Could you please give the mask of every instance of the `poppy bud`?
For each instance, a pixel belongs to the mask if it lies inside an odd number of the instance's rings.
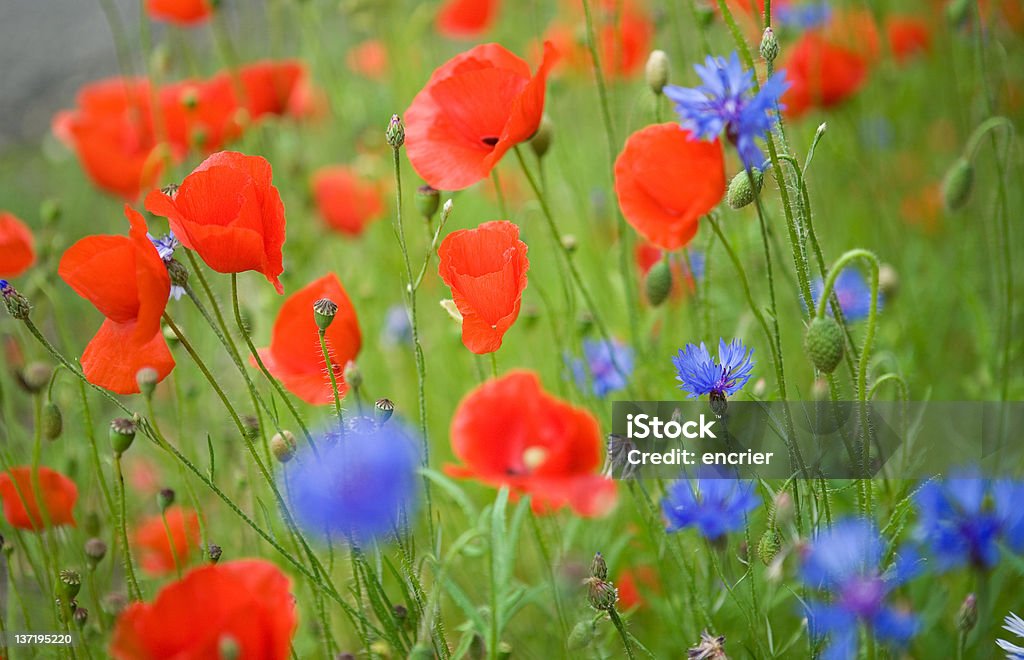
[[[358,366],[353,360],[349,360],[346,364],[343,371],[343,377],[346,383],[351,387],[356,390],[360,388],[363,382],[363,379],[361,371]]]
[[[333,321],[338,311],[338,305],[328,298],[320,298],[314,302],[313,307],[314,318],[317,326],[321,333],[327,330]]]
[[[957,629],[965,634],[971,631],[976,626],[978,619],[978,613],[977,600],[975,594],[969,593],[965,598],[959,609],[956,620]]]
[[[287,463],[292,459],[295,453],[297,445],[294,436],[291,432],[285,430],[274,435],[270,442],[271,451],[277,460],[281,463]]]
[[[250,440],[255,440],[260,435],[260,425],[259,420],[256,416],[250,415],[242,415],[240,419],[246,437]]]
[[[170,280],[173,286],[185,288],[188,284],[189,273],[187,267],[177,260],[172,258],[164,262],[167,269]]]
[[[376,401],[374,405],[377,422],[381,426],[390,419],[393,414],[394,408],[393,402],[389,399],[385,398],[381,398]]]
[[[668,82],[670,74],[670,65],[668,55],[662,50],[655,50],[650,53],[645,69],[646,82],[655,95],[661,95],[664,87]]]
[[[553,140],[553,123],[547,114],[543,114],[537,130],[530,140],[530,146],[535,155],[539,158],[543,158],[549,150]]]
[[[440,206],[440,195],[439,191],[428,185],[418,187],[415,199],[417,208],[422,217],[428,221],[432,219],[437,212]]]
[[[66,597],[68,601],[73,601],[80,591],[81,583],[81,576],[77,571],[66,569],[59,571],[59,583],[58,585],[59,593]]]
[[[612,583],[596,577],[587,578],[588,586],[588,603],[595,609],[601,611],[613,610],[618,599],[618,592]]]
[[[159,379],[159,375],[157,371],[150,367],[144,367],[136,372],[136,379],[140,392],[147,398],[151,397]]]
[[[816,368],[825,373],[831,373],[841,361],[844,353],[844,338],[842,330],[837,322],[832,317],[818,317],[812,320],[806,331],[804,345],[807,353]]]
[[[765,566],[769,566],[781,548],[783,540],[779,531],[773,527],[766,530],[759,541],[757,550],[759,558]]]
[[[950,212],[960,210],[968,201],[973,187],[974,175],[974,167],[966,157],[960,157],[948,170],[942,182],[942,195],[945,208]]]
[[[121,454],[129,449],[135,437],[137,428],[133,420],[126,418],[117,418],[111,421],[109,436],[114,450],[117,454]]]
[[[42,391],[49,384],[53,371],[47,363],[43,362],[29,362],[18,374],[18,383],[24,390],[30,394],[36,394]]]
[[[607,579],[608,573],[607,564],[601,552],[596,552],[590,568],[590,576],[596,578],[603,580]]]
[[[829,387],[827,381],[823,378],[817,378],[812,384],[811,392],[812,400],[817,401],[825,401],[829,396]]]
[[[42,408],[42,435],[48,440],[56,440],[61,434],[63,427],[63,421],[61,412],[58,406],[51,401],[47,401]]]
[[[84,548],[87,561],[89,568],[94,570],[99,563],[106,555],[108,548],[106,543],[100,538],[93,537],[86,541]]]
[[[900,283],[899,275],[896,269],[891,265],[887,263],[883,263],[879,268],[878,279],[879,293],[886,299],[891,299],[897,294]]]
[[[755,167],[751,169],[749,177],[745,170],[740,172],[734,176],[729,185],[727,195],[727,201],[730,207],[734,209],[740,209],[752,203],[761,191],[763,184],[763,173],[759,168]],[[752,189],[750,182],[752,177],[754,184]]]
[[[174,490],[170,488],[163,488],[158,491],[157,498],[158,506],[161,512],[164,512],[174,503],[176,494]]]
[[[760,45],[760,53],[765,62],[770,63],[774,62],[779,53],[779,43],[771,27],[765,27]]]
[[[45,224],[52,224],[57,222],[60,218],[62,214],[62,209],[60,201],[56,199],[51,198],[43,201],[40,207],[40,216]]]
[[[222,549],[219,545],[215,544],[209,544],[207,550],[207,555],[210,563],[215,564],[219,561],[222,555]]]
[[[596,635],[596,629],[593,622],[589,620],[584,620],[577,623],[571,631],[567,640],[567,648],[571,651],[580,650],[589,646],[592,642]]]
[[[669,263],[666,259],[661,259],[652,266],[648,271],[645,278],[645,292],[648,300],[651,305],[656,307],[662,304],[667,298],[672,288],[673,282],[673,277]]]
[[[27,319],[32,308],[30,301],[16,290],[7,280],[0,279],[0,293],[9,314],[14,318],[18,320],[23,320]]]
[[[74,612],[73,619],[76,625],[81,629],[85,626],[88,620],[88,609],[81,607],[77,607]]]
[[[774,497],[772,514],[775,525],[785,525],[792,522],[795,510],[792,495],[788,492],[784,491],[780,491]]]
[[[240,657],[241,650],[237,641],[233,636],[224,633],[218,641],[219,657],[223,660],[236,660]]]
[[[566,253],[571,254],[575,252],[578,246],[578,241],[574,235],[570,234],[565,234],[561,239],[561,244]]]
[[[405,127],[400,117],[396,114],[393,114],[386,130],[386,139],[388,144],[395,150],[399,149],[403,146],[405,139]]]
[[[111,617],[115,618],[128,606],[129,602],[126,596],[121,593],[114,592],[106,595],[101,602],[101,607],[104,612]]]

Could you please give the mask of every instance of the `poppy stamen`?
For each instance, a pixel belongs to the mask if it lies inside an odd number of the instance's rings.
[[[499,137],[490,136],[489,137],[485,137],[481,139],[483,143],[491,147],[495,147],[499,140]]]

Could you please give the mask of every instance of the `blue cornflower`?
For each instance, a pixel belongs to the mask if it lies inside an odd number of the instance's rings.
[[[628,378],[634,368],[634,350],[618,340],[605,341],[583,340],[583,359],[565,357],[577,386],[582,390],[586,388],[588,380],[592,383],[592,390],[596,397],[603,398],[610,393],[624,389],[628,383]]]
[[[824,26],[829,20],[832,14],[831,8],[827,2],[812,2],[795,5],[786,4],[773,9],[773,18],[778,24],[803,30]]]
[[[6,295],[11,288],[12,288],[7,280],[3,279],[0,279],[0,294]]]
[[[723,398],[734,394],[741,389],[750,378],[753,367],[752,357],[753,349],[748,352],[743,343],[736,338],[726,345],[724,339],[720,339],[718,363],[712,358],[703,342],[698,346],[689,343],[672,361],[677,370],[677,378],[682,384],[678,387],[688,393],[688,398],[695,398],[707,394],[715,398]]]
[[[789,86],[782,71],[775,73],[754,94],[754,73],[743,69],[737,55],[734,51],[728,58],[708,56],[704,66],[697,64],[694,68],[704,84],[693,89],[669,85],[664,88],[664,93],[674,104],[682,127],[700,139],[713,140],[724,132],[729,140],[734,144],[745,166],[751,168],[760,166],[765,158],[756,143],[756,139],[764,139],[778,121],[779,98]]]
[[[870,311],[871,287],[859,269],[850,267],[841,271],[836,278],[833,289],[838,299],[845,320],[852,321],[860,320],[868,317]],[[823,278],[816,278],[811,284],[812,301],[817,305],[824,287]],[[877,307],[880,312],[884,301],[880,290],[877,297]],[[827,306],[827,311],[831,313]]]
[[[147,232],[147,236],[156,249],[160,257],[166,264],[173,259],[174,251],[181,245],[172,231],[159,238],[158,238]],[[179,300],[185,293],[185,289],[180,286],[172,284],[169,297],[175,300]]]
[[[1024,497],[1024,482],[1004,480],[991,480],[980,478],[976,472],[968,472],[943,481],[929,481],[914,495],[919,511],[917,537],[927,545],[940,572],[966,565],[981,569],[991,568],[998,563],[1000,542],[1015,552],[1024,552],[1024,513],[1019,506]]]
[[[700,478],[693,480],[678,480],[671,485],[662,501],[662,510],[667,522],[667,532],[674,532],[693,525],[708,541],[716,541],[728,533],[744,527],[747,513],[757,508],[761,502],[755,491],[753,482],[746,480],[719,478]]]
[[[883,642],[905,644],[918,630],[918,621],[912,614],[889,607],[886,601],[892,590],[915,575],[920,563],[912,553],[904,551],[898,553],[894,564],[886,569],[881,566],[887,546],[871,522],[860,519],[848,519],[836,523],[832,528],[817,535],[804,554],[801,570],[801,579],[810,588],[829,591],[833,598],[828,602],[811,600],[806,603],[808,623],[812,636],[830,635],[830,644],[821,657],[836,660],[856,657],[858,638],[857,623],[869,625],[875,637]]]
[[[412,342],[412,331],[408,313],[406,309],[403,305],[396,304],[389,307],[385,314],[385,321],[381,333],[381,342],[387,346],[395,346]]]
[[[415,506],[419,457],[414,435],[398,418],[392,418],[382,425],[366,417],[358,417],[347,423],[343,434],[337,428],[317,439],[319,458],[310,451],[301,452],[286,466],[285,475],[297,523],[311,534],[365,544],[385,538],[402,528],[403,522]]]

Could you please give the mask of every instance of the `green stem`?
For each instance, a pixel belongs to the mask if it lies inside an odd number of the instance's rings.
[[[118,503],[118,518],[117,522],[123,548],[123,563],[128,584],[129,598],[138,601],[144,600],[137,580],[133,565],[127,531],[126,499],[120,451],[114,453],[114,462]]]
[[[325,330],[321,329],[318,333],[320,347],[331,382],[335,411],[338,419],[339,428],[343,428],[343,415],[341,405],[341,397],[340,395],[333,363],[331,359],[325,336]]]
[[[607,611],[612,622],[619,634],[627,657],[631,660],[635,658],[632,649],[625,626],[614,606]]]

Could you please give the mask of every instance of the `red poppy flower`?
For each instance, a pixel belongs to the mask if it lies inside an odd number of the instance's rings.
[[[913,16],[893,16],[886,19],[885,27],[890,49],[897,60],[901,62],[905,61],[917,53],[929,51],[931,38],[929,26],[924,20]]]
[[[867,78],[868,66],[864,57],[849,49],[833,44],[815,32],[805,32],[793,48],[789,50],[781,67],[785,72],[790,86],[780,101],[785,105],[784,114],[792,118],[799,118],[813,107],[828,108],[838,105],[856,93],[862,86]]]
[[[486,177],[505,153],[517,144],[530,138],[539,126],[544,106],[546,78],[555,56],[552,46],[546,43],[542,63],[532,78],[527,63],[498,44],[480,45],[450,60],[435,71],[426,85],[417,95],[405,114],[407,154],[412,166],[429,185],[440,190],[456,190],[468,187]]]
[[[258,351],[267,369],[290,391],[309,404],[325,405],[333,402],[333,391],[318,337],[318,330],[312,310],[313,303],[322,298],[328,298],[338,305],[338,310],[325,335],[340,395],[344,396],[348,389],[343,377],[344,365],[357,356],[361,347],[361,334],[354,307],[336,275],[329,273],[290,296],[283,304],[273,327],[270,347]]]
[[[199,567],[163,588],[152,603],[133,603],[118,617],[109,649],[113,657],[122,660],[188,658],[194,660],[219,660],[221,645],[225,639],[232,639],[238,647],[238,658],[257,660],[284,660],[289,657],[290,643],[298,623],[289,578],[271,562],[257,559],[246,559]]]
[[[183,155],[194,147],[204,152],[215,151],[241,134],[241,129],[236,120],[238,105],[233,82],[228,74],[222,74],[207,80],[186,80],[164,86],[159,93],[159,102],[163,124],[167,139],[177,154]]]
[[[0,474],[0,496],[6,521],[15,528],[29,530],[42,530],[45,526],[76,525],[73,515],[73,509],[78,497],[77,487],[73,481],[60,473],[45,466],[38,467],[38,492],[45,507],[45,514],[40,508],[31,466],[16,466]]]
[[[674,122],[645,127],[630,136],[615,163],[615,187],[620,207],[626,220],[646,239],[665,250],[674,250],[686,245],[696,233],[699,219],[719,203],[725,192],[724,156],[718,140],[711,142],[693,139],[690,133]]]
[[[86,174],[102,190],[118,195],[130,201],[136,199],[142,189],[154,187],[163,169],[164,152],[155,140],[149,100],[150,88],[147,80],[118,78],[91,83],[78,92],[76,109],[59,113],[54,117],[52,129],[55,135],[70,148],[74,150]]]
[[[194,25],[207,19],[213,13],[213,7],[210,0],[147,0],[147,12],[152,19],[174,23],[181,25]]]
[[[500,0],[446,0],[437,17],[436,26],[439,33],[447,37],[456,38],[469,38],[477,36],[487,31],[493,22],[500,5]]]
[[[380,80],[387,76],[390,68],[388,53],[384,43],[377,39],[369,39],[353,47],[346,56],[346,63],[350,70],[373,80]]]
[[[451,438],[453,452],[463,465],[445,467],[451,476],[476,479],[496,487],[508,486],[514,493],[531,495],[534,512],[549,512],[568,506],[581,516],[592,517],[607,513],[614,504],[616,488],[614,481],[599,474],[601,438],[598,422],[588,410],[575,407],[544,392],[535,373],[528,371],[514,371],[504,376],[488,381],[471,392],[460,402],[452,421]]]
[[[313,193],[320,215],[331,228],[351,236],[359,236],[368,224],[379,217],[384,212],[384,205],[379,188],[374,184],[362,181],[351,168],[344,166],[323,167],[314,173],[312,179]]]
[[[149,517],[133,533],[134,547],[139,551],[138,560],[143,570],[152,575],[162,575],[175,571],[175,557],[179,567],[184,568],[199,543],[199,520],[196,512],[174,505],[165,510],[166,528],[162,517],[158,515]]]
[[[279,277],[283,271],[281,250],[285,240],[285,222],[284,207],[277,188],[272,185],[271,165],[261,156],[249,156],[235,152],[220,152],[210,156],[185,178],[176,191],[169,194],[156,190],[147,195],[145,202],[148,211],[168,218],[171,228],[182,245],[197,252],[204,262],[214,270],[221,273],[260,272],[282,293]]]
[[[35,262],[34,240],[31,232],[26,225],[11,213],[0,211],[0,276],[7,277],[15,277],[21,274]]]
[[[494,352],[501,346],[503,335],[515,321],[520,311],[522,293],[527,284],[528,261],[526,244],[519,240],[519,227],[508,221],[490,221],[474,229],[454,231],[447,236],[438,249],[440,275],[452,291],[454,301],[462,316],[462,341],[469,350],[478,354]]]
[[[827,42],[835,46],[849,50],[861,56],[869,64],[876,62],[881,54],[881,38],[875,16],[868,10],[848,9],[834,12],[822,30],[818,31]]]
[[[642,69],[650,52],[654,28],[651,18],[638,3],[613,0],[600,3],[594,17],[596,41],[604,75],[610,78],[625,78],[633,75]],[[592,63],[586,40],[584,18],[578,1],[574,6],[573,20],[579,25],[573,27],[568,24],[554,24],[545,34],[545,38],[553,43],[559,58],[559,64],[577,72],[590,72]]]
[[[657,571],[650,565],[641,565],[634,568],[627,568],[618,575],[614,582],[618,590],[619,600],[618,605],[620,610],[628,610],[646,605],[647,601],[645,597],[659,590],[659,583]]]
[[[261,61],[241,67],[239,75],[245,95],[245,106],[252,120],[256,120],[268,115],[281,115],[304,116],[309,109],[309,102],[312,91],[305,65],[298,60],[285,60],[281,61]]]
[[[148,237],[146,224],[141,214],[126,206],[125,211],[130,223],[129,236],[89,236],[72,245],[63,255],[58,270],[60,277],[80,295],[89,301],[107,318],[87,346],[80,360],[84,374],[90,382],[119,394],[139,393],[135,374],[144,367],[156,369],[160,381],[168,375],[175,364],[160,328],[160,321],[170,293],[170,281],[166,267]]]

